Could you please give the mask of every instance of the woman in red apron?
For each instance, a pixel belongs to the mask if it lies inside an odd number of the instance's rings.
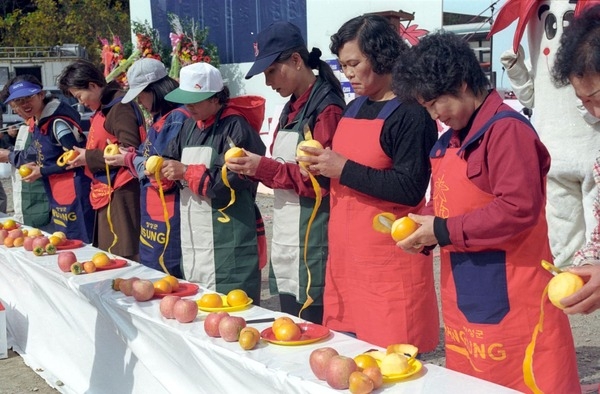
[[[26,151],[35,155],[35,162],[26,164],[32,170],[31,174],[23,178],[23,182],[32,182],[41,178],[49,201],[51,212],[52,230],[62,232],[70,239],[91,243],[93,231],[93,211],[89,201],[90,182],[81,169],[67,169],[57,164],[57,159],[67,150],[85,145],[85,138],[79,124],[79,115],[73,107],[55,97],[47,97],[39,81],[32,75],[24,75],[17,78],[9,87],[10,96],[5,101],[15,103],[27,117],[34,120],[32,142]],[[28,153],[21,151],[24,156]]]
[[[526,119],[511,109],[494,90],[488,91],[489,83],[467,42],[452,34],[442,33],[428,36],[402,58],[394,74],[395,91],[406,100],[417,101],[427,109],[432,117],[446,123],[451,129],[441,137],[431,151],[432,173],[432,199],[424,213],[432,212],[434,216],[412,216],[421,226],[414,234],[398,244],[405,250],[414,253],[438,244],[441,248],[441,293],[445,331],[446,367],[524,392],[569,393],[580,392],[574,346],[568,319],[562,311],[552,305],[543,292],[551,276],[540,264],[542,259],[551,260],[545,211],[545,178],[550,166],[549,154]]]
[[[228,168],[233,171],[251,176],[274,190],[273,235],[272,239],[269,278],[271,292],[279,295],[281,310],[297,317],[302,309],[300,317],[318,324],[322,324],[325,269],[328,253],[327,229],[329,213],[328,179],[321,177],[317,180],[323,186],[320,205],[312,221],[310,219],[317,201],[315,191],[311,181],[296,162],[295,158],[297,145],[306,138],[304,131],[307,126],[311,130],[312,138],[329,148],[345,103],[343,93],[339,82],[328,64],[320,60],[321,52],[316,47],[309,53],[299,28],[288,22],[275,22],[257,35],[255,61],[246,78],[263,73],[266,85],[277,91],[283,97],[291,96],[282,111],[273,139],[270,158],[253,154],[228,161]],[[314,74],[313,69],[318,69],[318,77]]]
[[[65,68],[58,79],[58,85],[65,95],[73,96],[82,104],[91,109],[96,111],[92,118],[86,149],[77,149],[79,156],[70,162],[68,168],[84,166],[86,174],[92,181],[90,201],[96,213],[94,233],[94,246],[114,254],[137,261],[139,260],[140,211],[139,207],[140,189],[138,180],[133,177],[124,166],[110,166],[107,173],[107,165],[104,158],[104,149],[109,142],[125,148],[131,147],[137,148],[146,137],[144,119],[138,106],[134,103],[121,104],[124,93],[117,82],[113,81],[107,83],[103,75],[95,65],[85,60],[78,60]]]
[[[304,149],[317,156],[307,158],[311,172],[331,178],[331,212],[329,226],[329,258],[326,270],[324,301],[324,324],[334,330],[355,333],[358,338],[383,347],[396,343],[411,343],[423,352],[433,351],[437,345],[439,336],[438,310],[434,286],[432,256],[412,255],[397,248],[390,235],[372,230],[373,217],[382,212],[392,212],[399,217],[418,211],[423,204],[430,174],[427,154],[437,138],[436,125],[419,105],[406,105],[397,100],[391,89],[392,64],[405,48],[398,34],[384,17],[373,15],[364,15],[346,22],[332,38],[331,50],[338,56],[341,67],[359,97],[349,104],[336,130],[331,150]]]

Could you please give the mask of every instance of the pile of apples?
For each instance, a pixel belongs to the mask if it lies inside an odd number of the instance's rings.
[[[173,295],[168,295],[163,297],[159,305],[161,315],[168,319],[175,319],[180,323],[189,323],[195,320],[198,313],[197,303],[194,300],[186,299]],[[135,281],[133,285],[134,299],[135,297]]]
[[[56,246],[61,245],[66,239],[66,235],[62,232],[56,232],[49,236],[45,236],[39,229],[33,228],[29,230],[18,228],[13,220],[9,220],[5,222],[0,230],[0,243],[9,248],[22,246],[25,250],[33,252],[37,256],[41,256],[45,253],[52,255],[57,251]]]
[[[204,329],[208,337],[221,338],[228,342],[233,342],[237,341],[244,350],[250,350],[256,347],[260,339],[260,333],[256,328],[246,326],[246,320],[242,317],[229,315],[229,313],[222,311],[209,313],[204,322]]]
[[[309,361],[311,369],[317,378],[325,381],[333,388],[343,390],[348,389],[353,394],[367,394],[380,387],[383,383],[383,376],[390,376],[406,372],[409,368],[409,359],[416,357],[418,349],[412,345],[402,344],[389,345],[386,351],[374,350],[361,354],[353,358],[340,355],[335,348],[327,347],[317,348],[310,354]]]
[[[113,290],[120,291],[127,296],[133,296],[138,301],[147,301],[153,298],[157,294],[165,295],[165,292],[161,290],[157,290],[158,284],[160,282],[166,282],[169,284],[171,291],[176,291],[179,287],[179,282],[177,278],[171,275],[168,275],[153,283],[152,281],[136,277],[126,278],[117,278],[113,280],[112,285]],[[197,315],[197,306],[194,300],[194,309]],[[167,297],[180,297],[174,296],[165,296],[163,299]]]

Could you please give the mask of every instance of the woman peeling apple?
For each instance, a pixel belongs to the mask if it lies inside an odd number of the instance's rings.
[[[9,155],[11,163],[16,166],[25,156],[36,157],[35,162],[24,164],[32,171],[21,180],[28,183],[41,179],[49,201],[53,231],[60,231],[65,233],[69,239],[77,239],[91,244],[93,231],[93,211],[89,201],[90,182],[81,169],[67,169],[57,164],[57,159],[67,150],[84,146],[86,140],[79,124],[79,114],[73,107],[55,97],[47,97],[39,80],[31,75],[20,75],[9,82],[7,104],[18,106],[20,111],[28,118],[33,118],[33,128],[32,141],[26,151],[14,151]]]
[[[354,333],[358,338],[383,347],[393,343],[409,343],[415,345],[423,352],[433,351],[439,342],[439,321],[434,285],[432,256],[409,254],[397,248],[389,235],[364,229],[371,229],[373,216],[383,211],[391,212],[400,218],[423,207],[430,173],[428,154],[437,137],[437,127],[424,109],[414,104],[401,103],[391,89],[392,70],[395,59],[402,56],[408,47],[384,17],[368,14],[349,20],[331,38],[330,50],[336,55],[344,73],[359,97],[348,104],[334,136],[331,149],[301,148],[314,156],[297,156],[297,160],[310,164],[310,171],[330,178],[331,208],[329,227],[329,258],[327,263],[324,296],[324,324],[334,330]]]
[[[93,181],[89,199],[96,213],[93,245],[101,249],[135,261],[139,260],[140,213],[138,208],[140,195],[139,182],[123,167],[110,167],[108,179],[103,149],[110,143],[117,143],[121,146],[137,148],[146,137],[144,118],[137,104],[133,103],[122,104],[121,101],[125,93],[115,80],[107,83],[101,71],[93,63],[83,60],[78,60],[66,67],[58,78],[58,86],[64,94],[75,98],[82,104],[95,111],[92,119],[85,149],[74,147],[79,154],[75,159],[68,162],[68,169],[85,166],[85,173]]]
[[[541,266],[541,260],[552,261],[545,215],[546,177],[550,167],[550,155],[527,120],[507,105],[496,91],[492,90],[475,54],[465,40],[451,33],[437,33],[426,36],[399,59],[394,74],[394,91],[406,102],[419,102],[432,116],[451,127],[442,135],[430,153],[432,169],[431,199],[422,213],[410,217],[421,225],[413,234],[398,243],[403,250],[416,254],[425,248],[440,246],[442,311],[445,329],[446,366],[451,369],[524,392],[576,393],[580,390],[573,340],[567,316],[551,304],[544,291],[552,275]],[[479,357],[480,349],[497,350],[492,357]]]
[[[311,181],[294,159],[298,142],[305,141],[304,128],[309,127],[313,138],[323,146],[329,146],[345,105],[341,86],[329,65],[320,59],[321,51],[315,48],[309,53],[299,28],[288,22],[276,22],[259,33],[255,45],[256,60],[247,74],[246,79],[264,72],[265,83],[284,97],[292,96],[282,111],[271,148],[271,158],[247,152],[246,156],[227,160],[229,170],[249,176],[274,189],[273,233],[269,276],[271,292],[278,293],[282,311],[297,316],[307,300],[308,269],[312,278],[308,292],[314,302],[302,310],[301,318],[321,325],[323,314],[323,291],[325,279],[325,269],[328,253],[327,228],[329,216],[329,195],[325,193],[314,219],[308,228],[308,223],[316,201],[315,190]],[[328,179],[319,176],[320,184],[326,192],[328,187]],[[315,76],[313,69],[319,69],[319,77]],[[308,245],[304,240],[308,231]],[[306,268],[303,256],[306,250]]]

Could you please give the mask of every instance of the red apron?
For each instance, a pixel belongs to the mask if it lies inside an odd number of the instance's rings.
[[[92,207],[97,210],[109,204],[111,193],[134,178],[125,167],[111,168],[109,171],[111,179],[111,186],[109,189],[107,175],[105,170],[99,172],[93,173],[85,166],[85,173],[92,181],[90,196],[90,200]],[[104,149],[107,145],[107,139],[114,143],[118,142],[115,136],[107,131],[104,127],[105,117],[102,111],[96,111],[91,119],[91,123],[86,146],[86,149]],[[141,141],[145,140],[146,135],[143,121],[139,126],[139,130]]]
[[[419,211],[422,205],[411,207],[381,200],[359,192],[340,184],[338,179],[331,179],[331,212],[329,226],[329,259],[327,263],[324,296],[324,325],[335,330],[355,333],[359,339],[384,347],[396,343],[408,343],[416,345],[423,352],[433,351],[439,340],[438,308],[434,286],[432,256],[408,254],[398,248],[389,234],[382,234],[372,229],[372,220],[375,215],[384,211],[393,212],[398,217]],[[380,148],[380,137],[385,119],[401,104],[396,100],[390,100],[375,120],[353,119],[355,111],[346,113],[338,125],[333,141],[333,150],[358,163],[377,169],[390,169],[393,161]]]
[[[446,346],[446,366],[451,369],[524,392],[531,392],[525,384],[523,368],[526,347],[531,341],[534,329],[539,320],[542,293],[551,276],[540,264],[542,259],[551,260],[544,206],[540,206],[540,216],[536,225],[517,233],[508,242],[490,247],[474,247],[459,249],[450,245],[441,248],[441,293]],[[538,387],[545,393],[580,393],[574,345],[568,318],[545,297],[543,331],[538,334],[533,356],[533,371]],[[432,179],[435,214],[444,218],[457,216],[480,208],[493,202],[494,196],[478,188],[467,176],[467,164],[457,148],[434,149],[432,160]],[[485,125],[481,133],[488,130]]]

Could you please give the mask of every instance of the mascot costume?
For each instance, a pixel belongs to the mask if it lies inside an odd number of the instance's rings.
[[[518,20],[512,48],[504,52],[501,59],[515,94],[523,106],[534,110],[532,122],[550,153],[552,161],[547,183],[547,215],[550,242],[556,265],[562,267],[570,265],[575,252],[585,245],[597,223],[593,213],[593,202],[597,193],[592,171],[600,146],[600,120],[587,113],[571,89],[558,89],[554,87],[551,76],[551,70],[563,30],[582,9],[593,4],[599,4],[600,0],[507,0],[499,12],[490,32],[490,36],[508,27],[513,21]],[[525,55],[520,43],[526,25],[528,29],[529,56],[531,65],[530,70],[525,64]]]

